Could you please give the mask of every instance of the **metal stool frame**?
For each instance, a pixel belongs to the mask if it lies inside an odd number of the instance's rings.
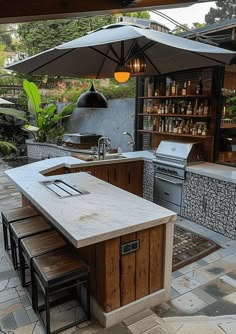
[[[37,257],[32,259],[32,305],[34,310],[38,316],[46,331],[46,334],[55,334],[61,331],[65,330],[82,322],[90,319],[90,275],[88,266],[86,265],[79,270],[75,270],[66,274],[58,276],[55,278],[50,280],[46,280],[45,277],[35,263]],[[87,317],[76,321],[68,325],[62,327],[54,331],[51,331],[50,314],[50,297],[55,294],[69,289],[79,287],[83,285],[86,287],[86,308],[82,305],[81,305]],[[38,286],[40,287],[43,293],[45,302],[45,306],[42,308],[39,307],[38,302]],[[42,310],[46,310],[46,316],[45,323],[40,313]],[[56,305],[54,301],[53,306]]]

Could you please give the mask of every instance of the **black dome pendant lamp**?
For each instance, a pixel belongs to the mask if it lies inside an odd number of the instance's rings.
[[[87,91],[81,94],[77,101],[77,107],[80,108],[108,108],[108,104],[106,98],[100,93],[95,90],[94,86],[92,82],[90,89]]]

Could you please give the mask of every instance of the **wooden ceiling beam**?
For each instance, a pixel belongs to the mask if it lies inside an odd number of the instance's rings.
[[[161,6],[192,3],[198,2],[198,0],[136,0],[132,1],[112,0],[91,0],[87,1],[79,0],[31,0],[30,2],[27,0],[0,0],[0,23],[11,23],[26,22],[38,20],[53,19],[71,17],[87,16],[96,15],[112,14],[130,11],[150,10]]]

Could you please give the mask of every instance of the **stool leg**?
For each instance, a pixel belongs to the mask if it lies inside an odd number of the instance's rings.
[[[21,246],[19,243],[19,255],[20,269],[19,267],[20,273],[20,278],[22,287],[25,287],[26,283],[25,285],[25,260],[23,255],[23,251]]]
[[[11,246],[12,258],[13,266],[16,271],[17,269],[17,260],[16,255],[17,257],[16,252],[16,245],[13,237],[11,231],[10,232],[10,242]]]
[[[7,227],[4,222],[3,220],[2,224],[3,226],[3,231],[4,243],[4,247],[5,251],[7,251],[11,248],[9,248],[8,239],[8,231]]]
[[[34,275],[33,265],[32,262],[30,267],[31,277],[31,286],[32,292],[31,290],[32,300],[32,307],[34,311],[36,311],[38,307],[38,294],[37,290],[36,281]]]
[[[50,334],[50,309],[49,296],[49,292],[47,287],[45,290],[45,299],[46,315],[46,333],[49,334]]]

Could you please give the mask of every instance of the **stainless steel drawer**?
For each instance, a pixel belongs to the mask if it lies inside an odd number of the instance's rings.
[[[176,205],[181,206],[182,196],[182,190],[183,180],[173,177],[157,173],[155,174],[154,187],[154,202],[157,203],[157,199],[162,199],[166,201],[170,202]]]

